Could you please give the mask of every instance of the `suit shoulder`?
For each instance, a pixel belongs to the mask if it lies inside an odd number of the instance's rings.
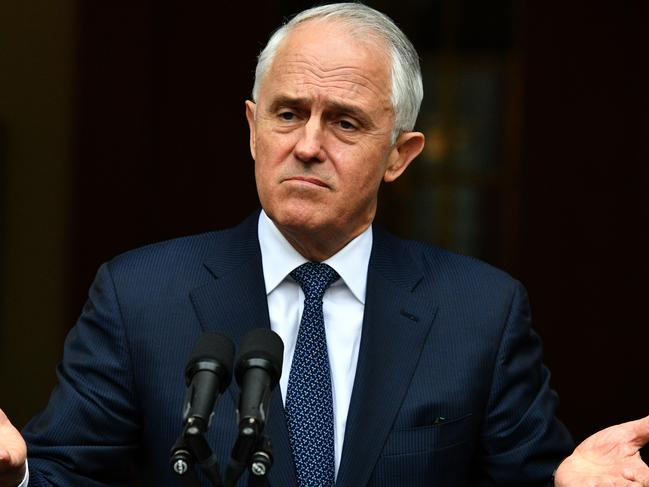
[[[421,252],[424,259],[431,265],[439,269],[442,269],[462,274],[467,273],[508,281],[514,280],[508,273],[490,264],[475,257],[461,254],[429,244],[418,242],[414,242],[416,247]]]
[[[107,263],[112,271],[118,271],[124,268],[155,266],[162,265],[167,268],[186,265],[194,261],[201,261],[219,241],[222,232],[210,232],[201,234],[181,237],[159,242],[153,243],[121,253],[114,257]]]
[[[447,289],[457,292],[464,292],[474,290],[489,294],[499,290],[509,295],[521,284],[506,272],[477,258],[460,254],[444,249],[432,244],[414,240],[408,240],[392,237],[396,240],[392,242],[393,250],[402,255],[403,262],[413,262],[415,267],[422,270],[424,276],[423,285],[437,287],[441,284]]]
[[[520,282],[504,271],[476,258],[460,254],[420,242],[403,242],[418,269],[422,269],[421,278],[415,291],[423,295],[429,296],[450,309],[459,316],[473,316],[494,317],[493,323],[504,324],[513,303],[518,297],[527,302],[527,292]]]
[[[258,245],[256,230],[256,215],[253,214],[237,226],[231,228],[172,239],[160,242],[154,243],[119,254],[107,263],[108,267],[114,272],[137,269],[142,272],[148,269],[163,269],[167,272],[178,272],[182,273],[184,269],[198,267],[209,258],[220,250],[225,249],[234,254],[254,252]]]

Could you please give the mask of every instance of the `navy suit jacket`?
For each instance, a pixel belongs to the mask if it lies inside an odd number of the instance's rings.
[[[422,243],[400,240],[375,227],[358,364],[348,417],[337,487],[382,486],[550,486],[552,472],[573,447],[568,431],[555,419],[556,396],[549,387],[549,373],[543,366],[540,340],[530,327],[530,314],[524,288],[504,273],[474,259],[459,256]],[[89,486],[124,485],[135,470],[145,486],[177,485],[169,466],[169,451],[181,428],[185,388],[183,370],[198,336],[205,330],[219,330],[238,343],[251,328],[270,327],[257,233],[257,214],[235,228],[156,244],[123,254],[100,268],[78,323],[66,339],[64,357],[57,370],[59,382],[45,411],[31,421],[23,431],[28,445],[30,485]],[[275,460],[268,479],[272,487],[296,486],[279,387],[273,394],[266,432],[273,441]],[[235,409],[238,389],[234,381],[220,399],[207,437],[224,470],[236,433]]]

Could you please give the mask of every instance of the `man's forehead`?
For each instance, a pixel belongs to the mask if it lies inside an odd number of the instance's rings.
[[[386,67],[378,63],[367,63],[356,61],[350,58],[338,58],[326,55],[321,57],[296,53],[287,53],[287,55],[277,59],[272,68],[269,79],[273,85],[284,85],[295,91],[302,92],[320,87],[340,92],[346,91],[355,94],[360,94],[366,90],[374,91],[374,96],[378,96],[389,89],[390,78]]]
[[[385,56],[378,55],[374,46],[369,48],[344,38],[302,31],[294,32],[279,49],[266,76],[261,85],[261,91],[281,92],[281,96],[308,97],[315,99],[329,94],[335,98],[351,100],[357,97],[382,102],[389,99],[391,88],[389,66]]]

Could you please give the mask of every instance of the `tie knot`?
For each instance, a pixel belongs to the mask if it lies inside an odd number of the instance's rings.
[[[300,285],[306,297],[311,298],[322,299],[326,289],[334,282],[340,278],[339,274],[331,267],[327,264],[319,263],[307,262],[294,269],[290,274],[293,279]]]

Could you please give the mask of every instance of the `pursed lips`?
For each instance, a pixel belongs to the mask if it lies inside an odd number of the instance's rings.
[[[324,188],[328,188],[329,186],[321,180],[317,178],[301,176],[294,176],[283,179],[283,182],[290,181],[295,181],[307,183],[315,185]]]

